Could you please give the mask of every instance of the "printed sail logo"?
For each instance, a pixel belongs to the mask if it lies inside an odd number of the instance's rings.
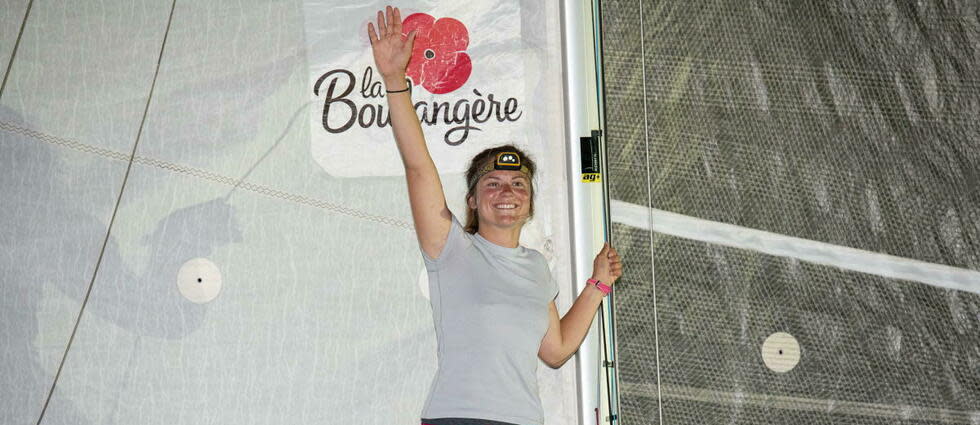
[[[437,20],[428,14],[416,13],[407,17],[403,22],[403,32],[407,34],[414,30],[418,29],[410,62],[406,72],[413,84],[420,85],[432,94],[442,94],[454,91],[462,86],[470,76],[472,69],[471,59],[465,51],[469,43],[468,31],[460,21],[447,17]]]
[[[481,131],[480,125],[492,120],[501,123],[517,122],[524,113],[516,97],[500,98],[490,91],[475,88],[459,91],[474,76],[472,59],[466,51],[470,43],[469,32],[461,21],[448,17],[436,18],[424,13],[415,13],[403,20],[403,34],[418,30],[406,74],[412,88],[419,85],[430,94],[415,102],[414,107],[423,126],[444,129],[442,139],[447,145],[456,146],[466,141],[472,132]],[[384,85],[380,78],[376,78],[373,66],[368,65],[360,74],[359,81],[352,70],[344,68],[333,69],[321,75],[313,85],[313,94],[322,100],[322,128],[332,134],[344,133],[356,128],[382,128],[390,125],[390,117],[386,108]]]

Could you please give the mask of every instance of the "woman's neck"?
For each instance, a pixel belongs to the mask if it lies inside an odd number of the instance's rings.
[[[515,248],[519,246],[521,226],[515,226],[508,228],[500,228],[492,226],[480,226],[477,233],[488,241],[497,245],[509,248]]]

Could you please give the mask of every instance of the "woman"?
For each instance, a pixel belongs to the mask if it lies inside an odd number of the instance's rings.
[[[465,230],[448,209],[437,170],[427,150],[420,123],[414,109],[405,75],[417,31],[403,36],[400,10],[389,6],[377,15],[377,31],[372,23],[367,24],[376,66],[386,85],[392,127],[405,170],[414,225],[430,281],[430,294],[438,344],[438,369],[422,414],[423,425],[484,425],[543,424],[543,415],[536,382],[537,357],[554,369],[565,363],[581,344],[602,299],[622,272],[618,253],[606,244],[595,259],[592,279],[565,316],[560,319],[554,300],[558,289],[540,252],[519,246],[520,230],[533,213],[533,162],[520,150],[510,145],[489,149],[475,156],[466,175],[469,190],[467,194],[468,218]]]

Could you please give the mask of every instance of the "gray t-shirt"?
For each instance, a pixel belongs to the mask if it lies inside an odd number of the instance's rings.
[[[446,243],[436,261],[422,252],[429,278],[430,299],[438,344],[438,367],[421,418],[477,418],[528,425],[543,424],[543,413],[538,391],[536,372],[538,364],[537,352],[549,326],[549,303],[557,297],[558,288],[550,273],[546,259],[538,251],[522,247],[508,248],[491,243],[478,234],[467,234],[454,215]]]

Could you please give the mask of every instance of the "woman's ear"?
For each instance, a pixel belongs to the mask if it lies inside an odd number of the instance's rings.
[[[467,204],[470,210],[471,209],[476,209],[477,207],[475,199],[475,195],[467,197]]]

